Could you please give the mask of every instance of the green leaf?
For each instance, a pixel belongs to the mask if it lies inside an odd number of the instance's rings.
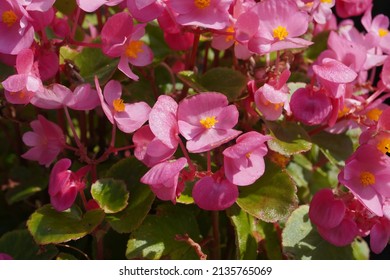
[[[109,179],[101,179],[94,183],[91,187],[91,193],[94,200],[99,204],[100,208],[104,210],[105,213],[116,213],[122,210],[127,206],[129,197],[129,193],[126,188],[126,184],[121,180]]]
[[[43,245],[53,243],[60,243],[79,239],[90,233],[101,223],[104,218],[104,212],[100,210],[94,210],[86,212],[83,217],[78,208],[74,205],[69,211],[60,212],[56,211],[51,205],[45,205],[37,210],[32,214],[27,222],[27,226],[34,239],[38,244]]]
[[[126,257],[129,259],[152,259],[156,260],[162,258],[167,259],[195,259],[199,258],[192,247],[185,242],[176,240],[176,235],[182,235],[186,234],[196,242],[200,242],[200,234],[194,213],[190,208],[180,205],[171,205],[165,204],[158,207],[156,215],[149,215],[138,229],[132,233],[127,245]]]
[[[107,172],[106,177],[111,177],[117,179],[122,180],[126,183],[130,196],[127,207],[121,212],[107,215],[106,219],[110,224],[114,230],[120,233],[128,233],[133,231],[140,226],[148,213],[155,198],[155,196],[151,191],[149,187],[141,183],[140,182],[140,178],[149,170],[140,162],[134,158],[126,158],[113,165]]]
[[[83,50],[75,57],[74,61],[76,65],[80,70],[80,75],[88,82],[94,84],[94,77],[97,76],[99,80],[100,84],[105,84],[116,70],[117,69],[118,61],[117,59],[113,59],[108,57],[103,54],[101,48],[83,48]]]
[[[266,167],[265,174],[253,184],[247,187],[241,187],[239,197],[237,200],[237,204],[246,212],[266,222],[275,222],[286,218],[297,206],[298,202],[296,192],[296,187],[294,183],[287,173],[271,162],[266,162]]]
[[[172,53],[172,51],[166,43],[164,39],[164,35],[162,30],[159,26],[151,24],[146,25],[146,35],[144,39],[148,44],[151,49],[152,49],[155,61],[157,60],[161,60],[168,55]]]
[[[283,258],[282,250],[281,245],[280,234],[277,229],[276,230],[275,224],[269,223],[267,223],[259,221],[258,228],[261,228],[263,233],[264,238],[262,243],[267,255],[268,259],[273,260],[282,260]]]
[[[57,257],[56,260],[76,260],[78,259],[74,256],[70,254],[61,252]]]
[[[213,68],[208,71],[200,77],[200,84],[209,91],[214,91],[219,92],[224,94],[228,97],[229,101],[235,101],[242,92],[246,87],[247,82],[247,78],[240,72],[230,68],[218,67],[217,68]]]
[[[236,258],[240,260],[251,260],[256,259],[257,255],[257,251],[258,243],[255,237],[256,231],[257,233],[256,219],[235,205],[227,209],[227,214],[230,219],[235,230],[236,252]]]
[[[319,56],[321,52],[327,49],[327,43],[330,32],[328,31],[324,31],[315,36],[312,40],[313,44],[306,49],[305,53],[306,57],[312,60],[314,60]]]
[[[38,260],[53,259],[58,253],[57,248],[53,245],[42,246],[38,246],[30,234],[26,229],[21,230],[16,230],[8,232],[1,236],[0,241],[0,252],[8,254],[13,258],[17,260]]]
[[[74,11],[76,9],[77,5],[75,0],[56,0],[54,4],[54,7],[59,11],[64,14],[69,15],[71,15]]]
[[[368,259],[369,255],[368,254],[369,251],[364,241],[360,239],[355,240],[351,245],[341,247],[337,247],[324,240],[313,227],[308,216],[309,206],[307,205],[301,206],[293,212],[287,222],[282,234],[283,246],[284,252],[292,258],[297,259],[329,260]]]
[[[207,92],[208,90],[200,84],[199,76],[197,76],[193,71],[185,70],[187,71],[182,71],[177,74],[178,78],[184,83],[188,86],[194,89],[195,91],[200,92]]]
[[[323,131],[317,134],[316,134],[311,137],[313,143],[317,144],[320,148],[324,155],[333,163],[340,166],[344,166],[344,162],[353,152],[353,143],[350,137],[344,134],[333,134]]]
[[[193,187],[195,183],[195,181],[191,181],[193,182],[185,182],[185,187],[184,191],[180,194],[180,197],[175,200],[179,203],[186,204],[193,204],[194,202],[194,198],[193,200],[192,193]]]
[[[267,121],[266,124],[268,128],[269,128],[274,139],[267,142],[270,149],[283,155],[289,156],[300,153],[305,152],[311,149],[312,145],[310,138],[304,129],[296,123],[288,122],[279,123],[275,122],[271,122]]]

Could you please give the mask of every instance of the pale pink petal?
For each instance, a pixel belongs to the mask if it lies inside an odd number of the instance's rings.
[[[139,103],[127,104],[125,106],[125,112],[117,112],[114,114],[114,118],[117,125],[120,130],[126,133],[131,133],[140,128],[148,119],[149,113],[151,109],[147,103],[143,102],[137,102]]]
[[[16,61],[16,67],[18,74],[28,74],[31,72],[34,61],[34,54],[32,50],[30,49],[24,49],[26,50],[22,50],[17,56]]]
[[[106,85],[104,88],[103,92],[104,98],[106,102],[110,108],[113,108],[113,101],[120,98],[122,94],[122,88],[121,83],[115,80],[110,80]]]
[[[118,69],[123,72],[126,76],[135,81],[138,81],[139,77],[135,74],[133,72],[130,68],[129,63],[128,57],[124,55],[123,54],[120,58],[119,64],[118,65]]]
[[[207,129],[203,133],[188,141],[187,142],[186,146],[189,152],[194,153],[199,153],[211,150],[237,137],[242,132],[232,129],[225,130],[219,129]]]
[[[330,58],[326,58],[322,60],[322,65],[314,65],[313,68],[314,73],[323,79],[324,79],[333,83],[348,83],[353,81],[357,76],[355,72],[348,67],[342,63],[336,60]]]

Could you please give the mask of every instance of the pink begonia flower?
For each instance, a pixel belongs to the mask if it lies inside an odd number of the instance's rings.
[[[193,25],[206,28],[219,29],[223,29],[228,25],[229,21],[229,13],[228,11],[230,6],[233,2],[233,0],[169,0],[167,3],[168,7],[172,9],[173,12],[177,14],[176,19],[177,22],[182,25]]]
[[[170,97],[165,95],[161,95],[151,110],[149,116],[149,122],[150,128],[153,133],[156,137],[158,139],[171,149],[178,147],[179,137],[179,130],[178,126],[177,115],[178,105],[174,99]]]
[[[376,46],[378,46],[387,53],[390,53],[390,48],[389,43],[390,45],[389,22],[389,18],[382,14],[375,16],[372,20],[372,6],[365,13],[361,20],[362,24],[368,33],[372,35],[372,41],[376,43]]]
[[[308,12],[314,19],[318,24],[325,24],[330,18],[332,14],[332,10],[331,10],[334,5],[336,0],[296,0],[297,3],[299,8]]]
[[[76,0],[77,3],[79,7],[83,10],[87,12],[93,12],[100,8],[100,7],[104,5],[109,6],[113,6],[117,5],[122,2],[124,1],[122,0]]]
[[[162,13],[164,11],[165,5],[163,0],[127,0],[127,6],[131,15],[138,21],[143,22],[148,22],[153,20],[159,17]]]
[[[315,36],[325,31],[334,31],[338,29],[337,19],[335,15],[333,14],[331,14],[331,15],[325,24],[316,24],[313,31],[313,35]]]
[[[322,226],[317,226],[318,233],[327,241],[332,244],[340,247],[348,245],[352,243],[354,239],[358,236],[359,232],[356,222],[350,218],[346,217],[340,222],[340,224],[335,227],[330,229],[321,227]]]
[[[378,216],[383,217],[383,204],[384,198],[390,198],[390,158],[385,155],[374,146],[367,144],[360,146],[352,156],[347,160],[344,168],[340,173],[338,177],[340,183],[345,185],[368,209]]]
[[[153,59],[153,54],[151,49],[141,39],[145,33],[145,28],[146,24],[139,24],[134,26],[133,19],[129,13],[125,12],[121,12],[110,17],[105,24],[101,32],[102,46],[103,53],[111,57],[121,57],[117,68],[130,78],[137,81],[139,77],[133,73],[129,66],[129,63],[136,66],[145,66],[151,63]]]
[[[17,0],[17,2],[26,8],[27,11],[39,11],[43,12],[47,11],[52,8],[55,1],[56,0]]]
[[[211,150],[237,137],[242,132],[232,129],[237,123],[239,114],[235,105],[228,105],[228,100],[226,96],[220,93],[214,92],[207,92],[205,93],[201,93],[181,101],[178,108],[178,124],[180,133],[187,141],[186,146],[189,152],[195,153],[199,153]]]
[[[50,200],[53,207],[58,211],[64,211],[72,206],[77,196],[78,192],[84,189],[85,185],[84,178],[90,170],[90,166],[86,166],[81,168],[76,172],[72,172],[71,170],[68,170],[71,165],[71,160],[65,158],[60,160],[54,165],[50,175],[48,191],[50,196]]]
[[[277,120],[281,115],[284,107],[289,105],[287,103],[289,90],[286,83],[289,78],[291,74],[287,69],[277,77],[271,79],[261,87],[254,93],[254,99],[256,106],[267,120]]]
[[[381,219],[371,228],[370,235],[370,249],[376,254],[380,254],[385,248],[388,244],[390,237],[390,221],[386,219]]]
[[[328,89],[331,98],[339,98],[344,96],[345,92],[345,84],[349,83],[355,80],[357,76],[356,72],[351,69],[341,62],[331,58],[323,58],[319,63],[313,66],[313,71],[316,75],[321,85]]]
[[[151,168],[141,179],[141,182],[149,185],[151,189],[156,195],[159,199],[164,200],[170,200],[174,203],[176,203],[176,198],[179,197],[184,188],[184,182],[180,181],[179,180],[180,171],[187,165],[187,160],[183,157],[176,160],[173,160],[160,163]]]
[[[237,186],[233,184],[226,179],[219,178],[215,178],[208,176],[206,176],[197,181],[194,186],[192,193],[193,198],[195,203],[202,209],[210,211],[217,211],[226,209],[233,205],[237,199],[239,194]]]
[[[123,99],[121,99],[122,91],[121,85],[118,81],[112,80],[107,83],[104,89],[104,93],[103,94],[96,76],[95,78],[95,83],[98,94],[102,108],[109,121],[113,124],[116,124],[120,130],[126,133],[132,133],[143,125],[148,119],[149,113],[151,109],[147,103],[143,102],[131,103],[133,104],[124,103]]]
[[[183,27],[176,22],[173,15],[166,8],[158,18],[158,22],[160,26],[164,33],[164,39],[170,48],[177,51],[190,49],[193,45],[194,37],[194,33],[192,32],[185,31]]]
[[[38,161],[40,165],[44,165],[47,167],[54,161],[60,152],[64,149],[65,145],[65,136],[63,132],[60,127],[56,124],[48,120],[44,117],[38,114],[38,119],[31,122],[30,125],[34,131],[31,131],[24,133],[22,138],[24,143],[28,146],[32,148],[21,156],[24,158],[30,160]]]
[[[378,129],[390,131],[390,108],[386,108],[381,114],[378,121]]]
[[[68,107],[75,110],[91,110],[95,108],[100,105],[100,100],[98,95],[96,91],[92,89],[89,84],[84,84],[77,86],[73,92],[68,88],[60,84],[53,84],[48,87],[44,87],[43,90],[38,91],[31,100],[31,104],[37,107],[44,109],[60,109],[64,107]]]
[[[292,96],[290,102],[290,107],[292,112],[295,119],[307,125],[319,125],[327,120],[332,110],[332,103],[330,98],[326,94],[324,89],[317,89],[311,88],[305,87],[307,88],[301,88],[295,91]]]
[[[50,25],[53,20],[55,16],[55,12],[53,8],[43,12],[41,11],[29,11],[29,15],[30,17],[29,21],[33,27],[35,32],[44,31],[44,29]]]
[[[134,155],[137,159],[144,163],[146,166],[151,167],[163,161],[167,160],[172,157],[178,147],[171,148],[166,145],[153,134],[149,126],[147,125],[138,129],[134,134],[132,139],[135,146]]]
[[[36,60],[38,65],[39,75],[42,81],[45,81],[50,79],[54,77],[58,73],[59,67],[59,58],[58,56],[53,50],[42,47],[38,47],[37,49],[36,47]]]
[[[310,219],[315,225],[330,229],[335,227],[339,225],[344,218],[346,211],[346,207],[343,201],[335,198],[333,193],[331,189],[323,189],[315,193],[310,203],[309,214]]]
[[[34,56],[33,51],[29,49],[25,49],[19,53],[16,59],[16,69],[18,74],[12,75],[7,78],[2,84],[5,90],[5,96],[8,102],[15,104],[28,104],[31,100],[37,91],[42,90],[43,88],[42,82],[39,77],[39,71],[36,63],[34,63]]]
[[[212,43],[212,47],[218,50],[225,50],[234,45],[234,50],[235,56],[239,59],[247,59],[253,54],[248,49],[247,42],[243,43],[236,40],[235,35],[235,24],[238,18],[241,14],[250,10],[257,4],[253,1],[245,1],[247,2],[235,1],[233,8],[233,14],[230,20],[229,24],[226,28],[221,31],[228,34],[222,34],[215,32],[213,35]]]
[[[13,260],[13,258],[9,255],[5,253],[0,253],[0,260]]]
[[[29,23],[29,17],[27,12],[17,1],[7,0],[3,0],[0,6],[0,53],[16,55],[22,50],[30,47],[33,42],[34,38],[34,30],[33,26]]]
[[[239,186],[244,186],[252,184],[264,174],[265,167],[264,158],[268,150],[265,142],[273,138],[272,137],[263,135],[255,131],[251,131],[238,137],[235,145],[227,148],[223,151],[224,159],[224,172],[227,179],[232,183]]]
[[[293,0],[277,1],[267,0],[259,3],[251,10],[242,14],[238,19],[236,25],[237,31],[236,39],[243,43],[248,42],[248,49],[253,52],[260,54],[264,54],[280,50],[292,48],[300,48],[309,46],[313,43],[298,37],[304,34],[307,30],[309,21],[309,17],[307,13],[300,10]]]
[[[336,14],[342,18],[346,18],[363,14],[372,4],[372,0],[337,0],[336,3]]]

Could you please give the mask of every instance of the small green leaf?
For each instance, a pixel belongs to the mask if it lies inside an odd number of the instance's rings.
[[[80,209],[74,206],[68,211],[60,212],[56,211],[51,205],[45,205],[37,210],[32,214],[27,222],[27,226],[34,239],[38,244],[43,245],[53,243],[60,243],[79,239],[90,233],[101,223],[104,218],[104,212],[100,210],[94,210],[86,212],[83,217],[80,213]]]
[[[312,145],[310,138],[304,129],[295,123],[289,122],[280,123],[267,121],[266,123],[271,132],[271,135],[275,138],[267,142],[270,149],[283,155],[289,156],[300,153],[305,152],[311,149]]]
[[[199,77],[192,71],[191,71],[185,70],[187,71],[182,71],[177,74],[179,79],[188,86],[194,89],[195,91],[200,92],[207,92],[208,90],[200,84]]]
[[[229,101],[235,101],[239,96],[245,88],[247,83],[247,78],[240,72],[230,68],[218,67],[217,68],[213,68],[208,71],[200,77],[200,84],[209,91],[214,91],[219,92],[224,94],[228,97]]]
[[[296,187],[294,183],[287,173],[271,162],[266,162],[266,167],[265,174],[253,184],[250,186],[240,188],[240,192],[237,204],[246,212],[266,222],[275,222],[284,219],[297,207],[298,201],[296,193]]]
[[[127,202],[129,197],[129,193],[126,188],[126,184],[121,180],[109,179],[101,179],[93,183],[91,187],[91,194],[94,200],[99,204],[100,208],[104,210],[105,213],[116,213],[122,210],[127,206]]]
[[[132,233],[127,245],[126,257],[129,259],[152,259],[156,260],[162,258],[167,259],[195,259],[199,258],[192,247],[185,242],[176,240],[176,236],[187,234],[190,238],[196,242],[200,242],[200,235],[197,223],[193,212],[190,208],[180,205],[171,206],[173,205],[164,204],[159,206],[156,215],[149,215],[138,229]]]
[[[193,187],[195,183],[194,181],[192,182],[187,182],[185,183],[185,187],[184,191],[180,194],[180,197],[175,200],[179,203],[186,204],[193,204],[194,202],[194,198],[193,200],[192,193]]]
[[[337,260],[368,259],[369,255],[368,256],[369,251],[364,241],[360,239],[355,240],[351,245],[341,247],[337,247],[324,240],[313,227],[308,216],[309,206],[305,205],[301,206],[292,213],[287,222],[282,234],[283,246],[284,253],[292,258],[297,259],[329,260]]]
[[[251,260],[256,259],[257,255],[257,251],[258,243],[255,236],[257,229],[256,223],[256,219],[235,205],[234,205],[227,210],[227,214],[230,219],[235,230],[236,250],[236,255],[237,259],[242,260]]]
[[[88,82],[94,84],[94,77],[97,76],[99,80],[100,84],[105,84],[114,72],[116,71],[118,63],[118,59],[113,59],[105,56],[100,48],[83,48],[83,50],[75,57],[74,61],[76,65],[80,70],[80,75]]]
[[[148,213],[155,198],[155,196],[151,191],[148,186],[140,183],[140,178],[147,172],[147,168],[135,158],[126,158],[113,165],[107,172],[106,177],[111,177],[117,179],[122,180],[126,183],[130,196],[127,207],[123,211],[113,214],[109,214],[105,217],[114,230],[120,233],[128,233],[133,231],[140,226]]]
[[[54,4],[54,7],[59,11],[64,14],[69,15],[71,15],[77,7],[77,4],[75,0],[56,0]]]
[[[330,32],[328,31],[324,31],[315,36],[312,40],[312,41],[314,44],[308,47],[305,52],[306,57],[312,60],[314,60],[319,56],[321,52],[327,49],[327,43]]]
[[[10,231],[1,236],[0,241],[0,252],[5,253],[9,255],[14,259],[19,260],[38,260],[53,259],[58,253],[57,248],[53,245],[42,246],[38,246],[28,231],[24,229],[25,230],[18,230]]]

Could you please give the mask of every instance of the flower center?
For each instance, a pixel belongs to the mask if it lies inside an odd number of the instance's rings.
[[[245,154],[245,156],[248,160],[251,156],[251,152],[249,152]]]
[[[273,29],[273,35],[275,39],[284,40],[288,35],[288,33],[287,29],[283,26],[278,26],[277,28]]]
[[[200,123],[204,128],[209,129],[214,127],[217,122],[218,124],[218,120],[214,119],[217,117],[213,116],[211,117],[207,117],[200,120]]]
[[[386,36],[389,32],[387,29],[379,28],[378,33],[380,37],[382,37]]]
[[[8,27],[12,27],[18,19],[18,18],[14,11],[10,10],[3,12],[2,17],[2,22],[8,26]]]
[[[139,53],[143,52],[143,49],[142,49],[144,42],[140,41],[131,41],[127,46],[125,52],[126,56],[130,58],[137,58]]]
[[[194,3],[197,8],[202,9],[209,7],[210,5],[211,0],[194,0]]]
[[[385,138],[381,140],[377,145],[378,150],[379,150],[383,153],[385,154],[390,152],[390,138]]]
[[[364,187],[375,184],[375,177],[373,173],[366,171],[362,171],[360,175],[360,181],[361,183]]]
[[[321,0],[321,4],[322,3],[332,4],[332,0]]]
[[[125,105],[123,100],[119,98],[113,101],[113,106],[115,111],[117,112],[121,112],[125,111]]]
[[[225,41],[228,42],[233,40],[234,38],[233,36],[234,32],[234,28],[233,26],[229,26],[226,30],[227,33],[231,33],[231,36],[230,34],[226,36]]]
[[[378,121],[383,111],[377,108],[371,110],[366,114],[369,119],[373,121]]]

